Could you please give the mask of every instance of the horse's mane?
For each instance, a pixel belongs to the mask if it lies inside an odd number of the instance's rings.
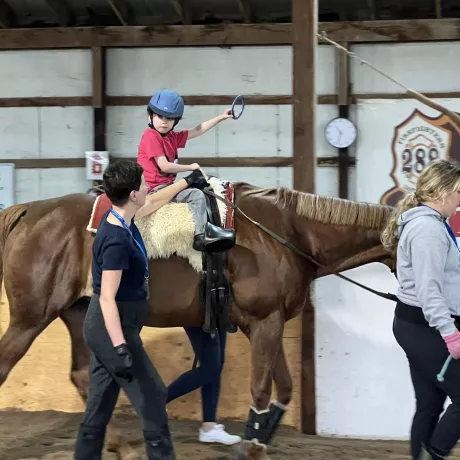
[[[324,223],[337,225],[350,226],[373,229],[380,229],[384,226],[392,211],[392,207],[362,202],[358,202],[332,197],[306,193],[288,189],[281,186],[281,188],[276,189],[276,203],[280,205],[294,210],[298,215],[306,218]]]

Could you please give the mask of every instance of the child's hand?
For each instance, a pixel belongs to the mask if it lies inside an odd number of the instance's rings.
[[[194,163],[190,165],[190,170],[194,171],[193,170],[201,169],[198,163]]]
[[[228,118],[233,118],[232,112],[231,109],[226,109],[224,113],[221,115],[221,119],[224,120]]]

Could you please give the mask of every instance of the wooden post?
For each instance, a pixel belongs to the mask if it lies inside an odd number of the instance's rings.
[[[93,117],[93,131],[94,135],[93,142],[93,149],[96,151],[107,151],[106,138],[106,117],[105,96],[106,76],[105,53],[105,47],[92,47],[92,62],[93,76],[92,87],[93,91],[92,95]],[[93,185],[98,185],[101,181],[93,181]]]
[[[342,51],[338,50],[336,52],[338,63],[338,116],[349,119],[349,56]],[[347,199],[349,198],[349,172],[348,168],[349,164],[349,148],[339,148],[339,197]],[[341,43],[341,45],[348,49],[348,43]]]
[[[102,47],[93,47],[92,50],[93,74],[93,89],[92,102],[94,118],[94,150],[102,151],[106,151],[106,120],[105,97],[105,83],[106,79],[105,70],[105,49]]]
[[[311,193],[315,191],[316,149],[316,139],[315,132],[316,128],[315,113],[316,108],[315,65],[317,40],[316,36],[318,12],[317,0],[293,0],[293,34],[292,38],[293,48],[293,129],[294,189]],[[305,434],[316,434],[316,402],[315,379],[315,359],[314,310],[302,312],[301,365],[301,431]]]

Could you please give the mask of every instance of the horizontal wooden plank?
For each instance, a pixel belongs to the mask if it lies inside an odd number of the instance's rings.
[[[340,22],[318,23],[318,33],[326,32],[327,37],[337,42],[362,43],[401,42],[428,41],[439,41],[460,40],[460,19],[410,19],[406,20],[388,20],[366,21]]]
[[[185,164],[198,163],[204,167],[288,167],[293,165],[293,157],[198,157],[194,158],[188,157],[181,159],[180,163]],[[86,158],[45,158],[43,159],[0,159],[0,164],[7,163],[13,163],[17,169],[38,169],[61,168],[81,168],[86,166]],[[334,166],[338,164],[338,157],[317,157],[317,166]],[[355,165],[355,159],[350,157],[349,162],[350,167]],[[134,160],[135,156],[122,158]],[[117,157],[116,159],[122,159]]]
[[[356,104],[360,100],[378,99],[385,100],[394,100],[411,99],[415,99],[413,96],[406,93],[364,93],[362,94],[357,94],[351,95],[351,103]],[[426,96],[432,99],[460,99],[460,94],[459,90],[454,92],[430,92],[422,93]]]
[[[49,107],[92,106],[92,97],[72,97],[40,97],[18,98],[0,98],[0,108],[23,107]],[[192,106],[203,105],[203,106],[226,105],[230,106],[234,99],[233,95],[205,95],[201,96],[184,96],[185,105]],[[292,104],[292,96],[287,95],[259,96],[245,96],[246,105],[288,105]],[[147,105],[150,96],[107,96],[105,99],[105,106],[140,106]],[[414,99],[413,96],[403,93],[367,93],[365,94],[355,94],[351,95],[351,103],[354,104],[361,100],[376,99],[389,100]],[[433,99],[460,99],[460,91],[454,92],[441,92],[425,93],[426,96]],[[334,94],[327,95],[319,95],[317,101],[319,105],[338,105],[338,96]]]
[[[112,47],[158,47],[181,46],[218,46],[259,45],[289,45],[291,41],[291,24],[240,24],[157,26],[131,26],[97,27],[13,29],[0,30],[0,49],[4,49],[87,48],[95,46]]]
[[[229,24],[207,25],[149,26],[88,27],[58,28],[0,29],[0,49],[26,49],[89,48],[94,46],[113,47],[158,47],[181,46],[239,46],[292,45],[292,23],[278,23],[276,24]],[[460,40],[460,19],[419,19],[417,20],[397,20],[338,22],[318,23],[318,31],[326,33],[329,38],[338,42],[363,43]]]
[[[70,106],[92,106],[92,97],[29,97],[27,98],[0,98],[0,107],[46,107],[59,106],[63,107]],[[191,106],[202,105],[206,106],[221,105],[231,105],[235,97],[234,95],[205,95],[201,96],[183,96],[186,105]],[[262,96],[245,96],[245,101],[246,105],[287,105],[292,104],[292,96],[286,95]],[[105,96],[105,106],[138,106],[147,105],[150,96]],[[337,105],[337,95],[318,95],[318,104],[325,105]]]
[[[70,96],[68,97],[41,97],[11,98],[0,98],[0,107],[4,108],[13,107],[59,107],[82,106],[92,106],[92,96]]]
[[[231,105],[236,95],[209,95],[189,96],[185,95],[183,96],[185,104],[190,106],[199,105],[211,106],[214,105]],[[246,105],[287,105],[292,103],[292,96],[288,95],[273,95],[268,96],[262,95],[256,95],[252,96],[244,96]],[[150,96],[106,96],[106,105],[111,106],[134,106],[147,105]],[[327,95],[327,97],[319,96],[322,100],[333,101],[334,95]]]

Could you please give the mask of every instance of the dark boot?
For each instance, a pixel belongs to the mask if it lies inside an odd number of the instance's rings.
[[[150,431],[144,431],[144,436],[147,456],[148,460],[175,460],[176,458],[171,438],[169,431],[160,436],[158,432]]]
[[[101,460],[104,442],[106,427],[92,427],[81,424],[78,434],[75,451],[74,460]]]
[[[444,458],[432,452],[424,446],[423,445],[417,460],[443,460]]]
[[[210,253],[217,252],[222,252],[231,249],[235,244],[235,229],[225,229],[214,225],[208,222],[206,224],[204,233],[202,234],[195,235],[193,244],[193,248],[198,251],[205,251]]]

